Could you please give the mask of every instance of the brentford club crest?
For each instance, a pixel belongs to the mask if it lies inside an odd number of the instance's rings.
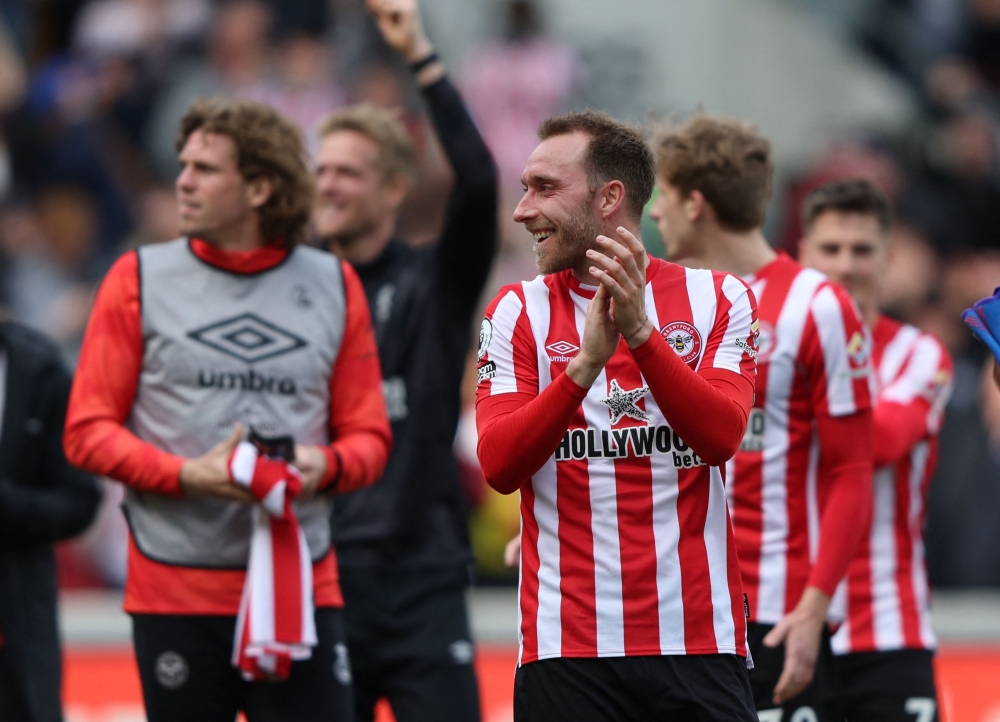
[[[702,349],[702,341],[700,335],[695,327],[687,322],[676,321],[661,327],[661,332],[668,344],[681,358],[684,363],[690,363],[697,359]]]

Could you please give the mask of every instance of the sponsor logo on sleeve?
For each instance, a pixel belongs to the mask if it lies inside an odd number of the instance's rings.
[[[479,335],[478,356],[478,360],[481,361],[485,358],[493,336],[493,326],[489,318],[483,318]]]
[[[702,349],[702,339],[696,328],[689,323],[682,321],[676,321],[663,326],[660,331],[669,345],[685,363],[691,363],[697,359]]]
[[[871,344],[865,334],[860,331],[856,331],[849,340],[847,347],[849,374],[852,378],[862,378],[867,376],[871,373],[871,369],[869,365],[870,349]]]
[[[496,374],[496,363],[492,360],[483,362],[486,356],[493,336],[493,326],[491,322],[488,318],[484,318],[481,325],[479,337],[477,378],[479,383],[495,378]]]

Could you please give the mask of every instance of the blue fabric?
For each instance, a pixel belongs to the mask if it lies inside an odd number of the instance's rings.
[[[977,301],[971,309],[966,309],[962,315],[962,319],[987,346],[1000,363],[1000,287],[998,287],[993,295]]]

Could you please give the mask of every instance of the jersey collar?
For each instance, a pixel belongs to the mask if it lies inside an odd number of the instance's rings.
[[[289,256],[289,251],[282,239],[277,239],[262,247],[247,251],[225,251],[201,239],[191,238],[189,242],[189,246],[193,254],[202,261],[220,270],[233,273],[249,275],[269,270],[281,264]]]

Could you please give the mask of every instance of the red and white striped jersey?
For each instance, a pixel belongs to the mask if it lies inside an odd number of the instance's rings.
[[[897,463],[875,470],[871,528],[838,591],[839,618],[844,619],[843,601],[846,601],[846,619],[832,639],[835,653],[897,650],[905,648],[933,649],[936,644],[931,625],[923,536],[928,488],[937,462],[939,426],[951,391],[952,365],[950,356],[937,339],[912,327],[881,316],[873,329],[874,355],[878,386],[877,404],[893,402],[893,416],[910,415],[924,435]]]
[[[728,465],[728,494],[744,586],[750,605],[750,620],[773,625],[796,605],[804,591],[818,547],[821,506],[825,497],[825,480],[819,472],[820,447],[816,428],[816,414],[843,416],[871,408],[870,339],[854,302],[845,291],[816,270],[804,268],[784,253],[747,280],[757,300],[760,321],[755,399],[741,449]]]
[[[723,469],[706,465],[671,429],[623,340],[576,412],[558,449],[521,489],[522,545],[520,580],[519,640],[521,664],[545,658],[735,653],[746,655],[744,603],[734,540],[725,498]],[[539,393],[561,374],[580,347],[588,304],[596,289],[580,284],[568,270],[504,288],[488,307],[481,337],[479,394]],[[691,369],[725,369],[753,381],[755,304],[744,282],[721,272],[688,269],[656,259],[649,259],[645,301],[647,316]]]

